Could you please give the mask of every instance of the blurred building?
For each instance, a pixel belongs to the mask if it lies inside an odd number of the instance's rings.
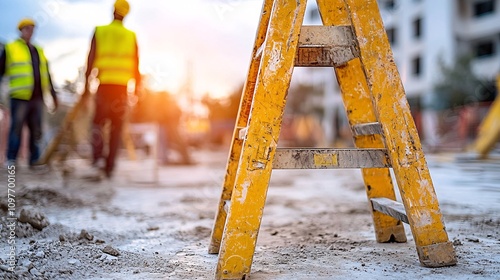
[[[395,58],[418,129],[424,140],[429,145],[438,145],[440,141],[439,137],[438,118],[435,103],[440,102],[438,93],[434,92],[434,86],[442,78],[439,63],[441,61],[448,65],[452,65],[455,59],[461,55],[469,54],[473,56],[472,67],[476,75],[492,80],[500,70],[500,0],[442,0],[438,1],[426,0],[380,0],[379,4],[389,40],[391,44]]]
[[[443,62],[447,65],[452,65],[457,57],[462,54],[469,54],[473,55],[472,67],[475,74],[483,78],[492,79],[500,72],[500,0],[379,0],[379,6],[389,40],[393,49],[394,57],[402,79],[414,118],[424,143],[432,145],[441,140],[436,138],[438,118],[433,106],[433,102],[439,102],[439,94],[434,91],[435,84],[442,78],[439,61]],[[343,113],[343,109],[337,86],[325,81],[325,112],[324,127],[330,140],[335,137],[335,130],[346,122],[336,117],[339,111]],[[307,15],[306,24],[321,24],[316,6],[310,6]],[[331,73],[319,69],[315,75],[315,79],[324,77],[331,80]]]

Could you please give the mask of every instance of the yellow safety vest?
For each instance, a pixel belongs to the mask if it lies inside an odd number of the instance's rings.
[[[127,85],[130,79],[134,78],[137,67],[136,62],[136,37],[135,33],[125,28],[120,20],[114,20],[111,24],[97,27],[95,32],[96,48],[96,54],[93,67],[98,68],[98,77],[100,84]]]
[[[10,96],[15,99],[30,100],[34,89],[34,77],[31,54],[28,46],[24,40],[19,39],[10,43],[5,46],[6,56],[6,75],[9,76],[10,82]],[[49,83],[49,76],[47,66],[47,60],[41,48],[36,46],[35,47],[39,56],[39,66],[42,90],[42,93],[50,92]]]

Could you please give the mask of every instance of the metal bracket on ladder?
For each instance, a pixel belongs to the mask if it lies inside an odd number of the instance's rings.
[[[372,216],[377,242],[407,242],[402,222],[409,223],[420,261],[424,266],[433,267],[456,265],[455,252],[445,230],[436,195],[398,71],[393,59],[376,0],[316,0],[324,26],[302,26],[307,1],[265,0],[263,5],[247,78],[244,88],[228,160],[227,167],[210,243],[209,253],[219,253],[215,279],[245,279],[249,277],[272,169],[298,169],[361,168],[368,200],[372,208]],[[355,149],[277,149],[287,93],[294,67],[334,67],[354,141]],[[397,202],[389,167],[393,169],[403,203]]]

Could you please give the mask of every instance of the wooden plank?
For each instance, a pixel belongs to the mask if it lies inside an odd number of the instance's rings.
[[[299,48],[296,55],[295,64],[296,67],[338,67],[359,56],[351,26],[302,26],[299,41]]]
[[[371,123],[357,124],[353,126],[353,136],[370,135],[382,134],[382,129],[380,123],[376,122]]]
[[[349,168],[385,168],[390,167],[390,163],[386,149],[322,149],[318,148],[314,149],[297,149],[281,148],[276,151],[275,158],[273,164],[273,169],[326,169]]]
[[[345,64],[349,61],[357,57],[356,51],[352,48],[348,47],[324,46],[310,47],[306,47],[300,46],[297,51],[295,59],[295,67],[337,67],[341,66]]]
[[[298,67],[333,67],[334,63],[333,61],[333,57],[331,54],[331,47],[299,47],[296,55],[294,64]]]
[[[403,222],[409,224],[408,218],[403,204],[394,200],[381,197],[383,198],[371,198],[372,208],[375,210],[390,216]]]
[[[299,39],[299,46],[337,46],[354,47],[356,42],[353,33],[351,26],[309,26],[305,25],[301,27]]]

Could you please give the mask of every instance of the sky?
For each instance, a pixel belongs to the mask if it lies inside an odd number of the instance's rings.
[[[141,72],[151,77],[147,82],[149,87],[155,90],[165,90],[175,94],[182,92],[190,75],[192,93],[199,96],[208,93],[215,97],[222,97],[236,90],[245,80],[262,5],[262,0],[129,0],[131,9],[123,24],[137,33],[139,47]],[[78,76],[78,72],[85,64],[91,40],[95,26],[108,24],[112,20],[113,0],[50,0],[46,1],[28,0],[0,0],[0,42],[6,43],[20,36],[16,26],[22,17],[31,17],[38,23],[32,41],[43,48],[49,61],[52,78],[56,85],[62,85],[65,80],[75,80]]]

